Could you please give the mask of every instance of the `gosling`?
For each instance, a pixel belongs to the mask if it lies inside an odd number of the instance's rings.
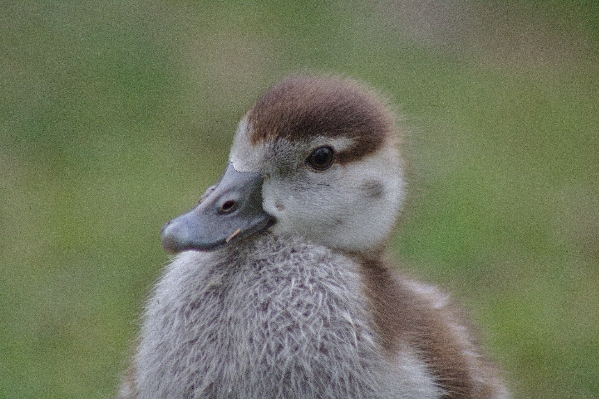
[[[167,223],[162,232],[162,246],[176,256],[164,273],[147,304],[137,352],[120,397],[129,399],[190,398],[344,398],[493,399],[510,397],[495,368],[479,350],[445,294],[434,287],[416,282],[395,273],[385,257],[385,244],[393,228],[404,197],[405,186],[393,113],[375,92],[352,80],[327,77],[295,76],[274,85],[255,104],[238,125],[226,169],[220,180],[206,191],[195,208]]]

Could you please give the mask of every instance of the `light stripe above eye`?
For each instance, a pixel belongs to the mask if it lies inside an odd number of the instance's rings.
[[[250,144],[255,145],[261,142],[271,142],[281,139],[310,142],[314,137],[321,136],[331,139],[343,138],[350,140],[351,146],[341,149],[337,154],[339,163],[350,162],[361,158],[375,151],[387,143],[389,138],[396,135],[393,114],[388,110],[385,104],[376,94],[353,81],[333,78],[318,78],[301,76],[286,79],[274,86],[261,97],[247,115],[248,122],[251,127]]]

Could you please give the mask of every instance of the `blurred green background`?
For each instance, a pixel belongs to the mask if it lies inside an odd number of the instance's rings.
[[[483,331],[483,340],[504,371],[516,398],[598,398],[599,390],[599,4],[594,1],[449,1],[327,1],[228,2],[0,1],[0,398],[105,398],[113,396],[133,347],[143,303],[168,258],[159,244],[159,229],[168,219],[191,207],[223,168],[236,123],[260,93],[283,76],[297,71],[335,73],[364,80],[386,94],[401,112],[409,179],[409,197],[391,250],[409,273],[446,288],[466,306]]]

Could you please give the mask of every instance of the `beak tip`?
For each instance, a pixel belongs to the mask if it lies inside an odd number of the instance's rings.
[[[175,254],[182,251],[181,239],[179,230],[177,232],[176,223],[174,225],[172,220],[164,225],[161,231],[161,243],[163,248],[167,253],[171,254]]]
[[[175,239],[170,235],[168,235],[162,234],[161,241],[162,246],[165,251],[170,254],[175,254],[179,252],[181,250],[179,245],[176,239]]]

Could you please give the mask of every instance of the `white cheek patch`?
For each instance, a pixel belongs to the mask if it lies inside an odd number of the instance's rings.
[[[341,181],[334,183],[339,185],[338,191],[344,194],[340,208],[340,216],[345,224],[335,232],[337,242],[341,244],[343,248],[355,250],[362,250],[370,248],[383,242],[390,233],[393,227],[404,196],[404,186],[400,160],[394,148],[390,147],[384,147],[372,155],[362,160],[345,164],[345,175]]]
[[[403,197],[403,182],[400,159],[394,149],[390,147],[381,149],[374,154],[361,160],[341,165],[335,165],[325,172],[313,172],[307,168],[288,178],[282,179],[275,178],[266,180],[263,187],[264,207],[267,212],[277,217],[278,222],[273,231],[278,234],[300,234],[313,241],[334,248],[359,251],[374,247],[385,240],[394,225]]]

